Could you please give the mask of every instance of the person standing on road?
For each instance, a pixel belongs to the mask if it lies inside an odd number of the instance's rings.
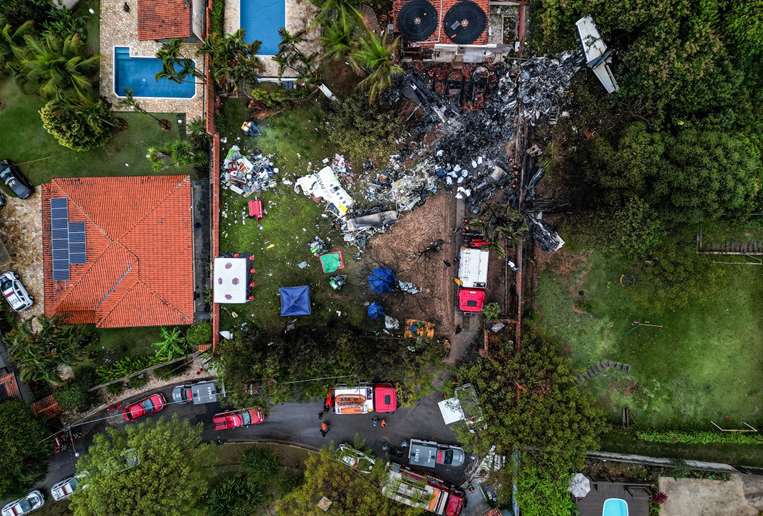
[[[325,439],[326,434],[329,432],[330,428],[328,422],[325,420],[321,422],[320,429],[321,434]]]
[[[383,430],[386,426],[386,418],[381,418],[380,425]]]

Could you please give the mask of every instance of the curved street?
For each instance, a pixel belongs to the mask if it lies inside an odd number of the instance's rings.
[[[321,437],[319,413],[322,409],[322,401],[281,403],[271,407],[264,423],[250,427],[218,432],[212,430],[211,420],[214,414],[223,410],[218,402],[204,405],[182,404],[170,404],[159,414],[152,417],[168,417],[174,415],[184,418],[195,424],[200,423],[204,424],[203,440],[210,442],[250,442],[262,440],[269,440],[299,444],[316,450],[329,443],[352,443],[356,435],[362,437],[377,457],[389,458],[403,464],[407,463],[407,453],[395,453],[401,443],[410,438],[429,440],[445,444],[456,444],[456,436],[444,423],[436,403],[443,399],[439,393],[422,399],[414,408],[399,408],[395,413],[385,415],[387,422],[386,428],[373,428],[371,422],[372,415],[350,415],[338,416],[329,412],[330,431],[325,438]],[[73,429],[82,435],[71,448],[51,457],[46,478],[37,486],[48,489],[56,482],[73,474],[76,455],[84,453],[95,435],[110,426],[124,425],[118,411],[105,411],[91,416],[89,420],[98,420]],[[468,455],[465,466],[457,468],[438,466],[433,475],[455,485],[461,485],[465,479],[465,471],[474,458]],[[170,399],[171,385],[155,391],[148,392],[127,400],[134,401],[155,392],[162,392]],[[385,451],[385,443],[390,451]]]

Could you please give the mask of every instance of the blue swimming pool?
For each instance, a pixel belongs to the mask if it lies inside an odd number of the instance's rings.
[[[240,24],[245,33],[245,39],[249,44],[256,40],[261,41],[259,55],[273,55],[277,53],[279,44],[281,40],[279,30],[285,26],[285,0],[240,0]]]
[[[604,501],[602,512],[602,516],[628,516],[629,512],[627,503],[624,499],[616,498],[609,498]]]
[[[130,57],[128,47],[115,47],[114,54],[114,86],[117,96],[126,96],[128,89],[136,97],[177,98],[193,98],[195,91],[195,80],[193,76],[188,76],[184,82],[180,83],[164,78],[157,80],[155,77],[156,73],[162,70],[161,60],[154,57]],[[180,65],[175,66],[180,70]]]

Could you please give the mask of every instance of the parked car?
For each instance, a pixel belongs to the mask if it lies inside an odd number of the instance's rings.
[[[76,476],[73,476],[60,481],[53,485],[50,490],[52,498],[56,501],[60,501],[70,497],[73,492],[80,486],[82,477],[80,474]]]
[[[409,462],[411,465],[434,469],[436,465],[441,465],[457,467],[463,465],[465,460],[465,453],[463,449],[459,447],[450,445],[445,445],[430,441],[425,441],[414,439],[410,439],[409,450]]]
[[[203,381],[192,384],[180,385],[174,387],[171,393],[172,401],[176,403],[188,403],[199,404],[212,403],[217,401],[217,389],[215,381]]]
[[[165,396],[161,393],[155,393],[139,401],[129,405],[123,409],[122,416],[124,421],[133,421],[143,417],[152,415],[163,410],[165,407],[167,402]]]
[[[7,271],[0,274],[0,291],[13,310],[19,312],[30,308],[34,303],[33,299],[21,282],[18,274],[12,271]]]
[[[462,448],[454,446],[440,446],[438,449],[436,463],[439,465],[443,465],[456,467],[464,465],[465,460],[465,453]]]
[[[29,183],[21,174],[16,167],[6,160],[2,160],[0,163],[0,179],[13,193],[13,194],[22,199],[28,199],[32,194],[32,189]]]
[[[44,498],[42,494],[38,489],[30,492],[22,498],[18,499],[7,504],[3,507],[1,512],[2,516],[19,516],[28,514],[40,508],[44,505]]]
[[[344,464],[363,473],[371,473],[375,464],[375,460],[364,453],[346,444],[340,444],[337,448],[336,453],[337,459]]]
[[[263,423],[265,419],[261,409],[257,408],[248,408],[235,411],[230,411],[217,414],[213,416],[213,423],[215,431],[227,430],[242,427],[246,427],[251,425],[255,425]]]

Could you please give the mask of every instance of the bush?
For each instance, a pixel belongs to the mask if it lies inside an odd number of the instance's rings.
[[[199,166],[206,165],[208,158],[206,151],[195,149],[192,143],[187,140],[177,140],[160,147],[149,147],[147,157],[154,172],[159,172],[168,168],[183,168],[191,166]]]
[[[396,110],[387,110],[381,107],[370,103],[364,94],[357,93],[343,100],[328,116],[327,127],[327,134],[329,141],[336,145],[340,152],[347,155],[352,162],[357,165],[369,159],[377,163],[385,164],[391,150],[395,145],[395,141],[401,134],[401,124]]]
[[[118,395],[125,389],[125,385],[124,382],[116,382],[118,383],[114,383],[107,386],[106,389],[108,393],[114,395]]]
[[[0,477],[0,498],[4,499],[13,496],[20,495],[44,475],[47,467],[47,457],[50,446],[50,441],[45,439],[47,429],[40,419],[36,418],[26,404],[17,400],[7,400],[0,403],[0,468],[3,473]]]
[[[0,18],[4,18],[12,26],[16,28],[28,20],[34,21],[36,26],[41,26],[50,20],[55,9],[49,0],[3,0],[0,4]]]
[[[188,345],[195,347],[201,344],[208,344],[211,342],[212,334],[212,328],[209,322],[198,322],[189,327],[186,333],[186,341]]]
[[[692,432],[672,431],[667,431],[663,432],[637,432],[638,438],[643,441],[656,443],[673,444],[703,445],[714,444],[757,445],[763,444],[763,435],[755,433],[723,432],[697,431]]]
[[[100,98],[99,100],[80,103],[72,103],[59,100],[53,100],[44,105],[39,112],[44,127],[57,141],[61,146],[80,152],[88,151],[102,146],[111,138],[114,129],[118,126],[118,122],[112,113],[109,104]]]
[[[127,387],[131,389],[138,389],[146,385],[148,381],[146,373],[130,378],[127,383]]]
[[[665,234],[665,227],[654,209],[649,207],[647,203],[636,196],[627,202],[625,206],[614,213],[612,220],[612,228],[610,233],[613,237],[612,244],[613,250],[621,253],[631,259],[637,260],[651,255],[656,248],[661,244]]]
[[[265,500],[265,496],[259,485],[249,480],[246,475],[240,474],[236,476],[225,478],[223,481],[212,488],[209,494],[208,509],[208,514],[215,516],[249,516],[252,512],[253,507],[257,506]]]
[[[54,396],[62,409],[66,412],[80,412],[88,408],[91,398],[86,386],[76,380],[66,384],[62,387],[55,391]]]
[[[158,378],[165,380],[181,374],[187,370],[190,366],[190,362],[183,362],[179,363],[174,363],[169,365],[163,366],[153,370],[154,375]]]

